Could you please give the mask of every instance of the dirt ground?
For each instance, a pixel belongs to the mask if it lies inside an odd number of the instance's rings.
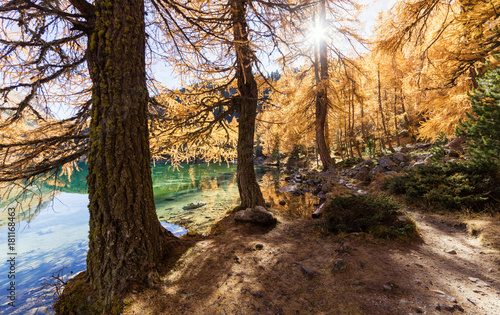
[[[129,295],[124,314],[420,314],[456,313],[461,314],[500,314],[500,219],[498,215],[430,214],[420,209],[406,209],[417,225],[422,240],[409,242],[378,240],[364,234],[351,234],[333,235],[326,232],[320,220],[289,215],[286,211],[271,210],[280,222],[273,228],[264,228],[245,223],[236,223],[231,214],[223,219],[209,236],[199,241],[185,253],[172,270],[163,277],[163,284],[156,289]]]

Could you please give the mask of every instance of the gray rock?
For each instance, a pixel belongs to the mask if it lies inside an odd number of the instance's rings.
[[[196,201],[187,205],[182,208],[184,210],[190,210],[199,208],[207,204],[205,203],[207,202],[200,201]]]
[[[366,165],[362,165],[362,167],[358,169],[357,173],[353,176],[353,178],[361,181],[369,181],[370,179],[370,173],[371,169],[370,166]]]
[[[288,185],[279,189],[278,190],[278,191],[285,192],[289,192],[294,193],[301,192],[301,189],[299,185],[297,184],[292,184]]]
[[[410,218],[405,215],[399,215],[398,217],[397,215],[397,220],[394,225],[397,227],[403,227],[412,222]]]
[[[318,195],[318,198],[320,198],[320,200],[326,200],[326,196],[324,192],[320,192]]]
[[[386,156],[384,157],[382,157],[377,160],[378,164],[388,170],[396,171],[400,168],[398,166],[390,157]]]
[[[338,272],[346,269],[347,267],[347,265],[343,259],[335,259],[332,269],[332,272]]]
[[[245,210],[240,211],[235,214],[235,220],[243,222],[250,222],[259,224],[264,225],[271,225],[276,223],[276,220],[272,214],[263,207],[259,206],[256,206],[255,209],[251,208],[248,208]]]
[[[321,275],[320,273],[313,269],[307,266],[301,264],[295,263],[293,265],[303,272],[304,275],[311,279],[320,275]]]
[[[414,163],[413,166],[415,168],[421,167],[426,165],[424,161],[418,161]]]
[[[402,162],[407,162],[411,160],[411,159],[410,155],[400,152],[396,152],[392,157],[393,160],[401,163]]]
[[[383,173],[387,171],[387,169],[385,169],[382,165],[378,165],[376,166],[370,171],[370,175],[377,175],[375,174]]]
[[[448,250],[446,250],[446,253],[450,254],[455,255],[457,254],[456,250],[452,249]]]

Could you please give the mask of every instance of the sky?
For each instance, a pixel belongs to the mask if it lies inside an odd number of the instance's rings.
[[[374,23],[379,12],[389,10],[398,0],[360,0],[361,4],[366,5],[360,18],[361,21],[364,25],[364,29],[363,27],[365,37],[368,38],[371,34],[374,28]],[[180,80],[176,76],[171,69],[159,63],[156,64],[152,65],[152,72],[156,79],[163,83],[166,87],[174,89],[180,87]],[[268,72],[276,70],[278,68],[274,65],[269,65]]]

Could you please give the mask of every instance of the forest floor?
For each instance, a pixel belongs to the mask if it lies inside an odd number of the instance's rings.
[[[380,240],[362,233],[334,235],[326,232],[321,220],[289,215],[285,211],[271,210],[280,222],[273,228],[264,228],[245,223],[237,223],[230,214],[217,224],[209,236],[199,241],[182,255],[174,267],[164,276],[162,286],[132,295],[127,299],[124,314],[423,314],[437,314],[453,312],[459,314],[500,314],[500,215],[449,213],[434,214],[418,209],[405,207],[406,212],[416,223],[421,239],[409,242]],[[371,193],[377,193],[376,186]]]

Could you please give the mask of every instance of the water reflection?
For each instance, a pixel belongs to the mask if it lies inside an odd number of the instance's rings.
[[[16,198],[19,187],[9,188],[10,191],[2,191],[0,205],[0,262],[0,277],[4,278],[2,287],[8,284],[7,277],[9,265],[7,263],[7,206],[16,206],[17,214],[16,219],[18,232],[16,236],[17,255],[16,276],[16,309],[7,305],[8,301],[5,294],[0,296],[0,314],[41,314],[53,303],[49,288],[42,288],[40,284],[53,274],[57,273],[65,266],[66,275],[74,275],[86,268],[85,260],[88,247],[88,196],[85,181],[88,171],[83,165],[80,170],[70,176],[64,175],[59,176],[57,181],[50,179],[38,182],[23,198]],[[159,166],[152,169],[154,195],[158,216],[163,226],[177,235],[182,235],[190,229],[205,234],[213,222],[223,216],[227,210],[237,205],[239,201],[236,177],[236,165],[186,165],[175,172],[170,166]],[[280,173],[275,169],[255,168],[266,201],[272,201],[273,208],[295,216],[309,216],[315,208],[310,206],[318,199],[310,196],[295,197],[288,193],[278,192],[277,189],[287,184],[280,179]],[[185,206],[195,201],[203,201],[205,205],[196,209],[182,210]],[[278,205],[280,200],[287,201],[285,206]]]

